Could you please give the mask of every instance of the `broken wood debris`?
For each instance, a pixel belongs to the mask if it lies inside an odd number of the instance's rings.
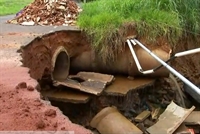
[[[78,14],[82,11],[80,7],[72,0],[35,0],[34,2],[28,5],[18,13],[17,13],[15,18],[11,20],[8,21],[8,23],[11,23],[25,25],[52,25],[56,26],[65,25],[63,26],[75,25]]]
[[[159,107],[160,108],[153,109],[151,113],[151,116],[153,120],[157,120],[160,114],[161,108]]]
[[[148,132],[152,134],[158,133],[167,134],[172,134],[181,124],[189,115],[195,108],[194,106],[189,109],[185,109],[177,105],[172,101],[168,106],[164,112],[160,115],[158,122],[154,125],[147,129]]]
[[[76,75],[70,76],[68,77],[70,78],[65,81],[55,81],[54,85],[57,86],[61,85],[64,86],[69,87],[75,89],[77,89],[84,92],[96,95],[100,95],[109,83],[110,83],[114,80],[114,76],[112,75],[103,74],[91,72],[80,72]]]
[[[137,116],[135,117],[135,121],[138,122],[142,122],[147,118],[150,116],[151,112],[146,110],[147,111],[144,111]]]

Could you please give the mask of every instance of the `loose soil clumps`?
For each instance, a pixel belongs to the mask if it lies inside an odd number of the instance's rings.
[[[40,93],[36,90],[31,91],[27,91],[30,86],[35,89],[37,89],[37,82],[30,77],[28,73],[28,68],[16,66],[12,64],[8,64],[4,62],[5,63],[0,65],[0,72],[0,110],[0,130],[9,131],[39,131],[43,130],[48,131],[73,131],[79,134],[87,133],[88,134],[92,132],[78,125],[74,124],[65,116],[62,113],[58,108],[51,106],[49,101],[45,101],[40,98]]]

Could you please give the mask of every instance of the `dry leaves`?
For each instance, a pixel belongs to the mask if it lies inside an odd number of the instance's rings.
[[[52,25],[56,26],[65,25],[63,26],[75,25],[78,14],[82,11],[80,7],[78,7],[76,3],[72,0],[35,0],[34,2],[27,6],[22,10],[18,13],[14,19],[8,21],[8,23],[11,23],[25,25]]]

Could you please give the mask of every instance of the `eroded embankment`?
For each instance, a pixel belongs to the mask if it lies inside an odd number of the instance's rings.
[[[53,69],[52,66],[51,61],[54,53],[59,46],[64,46],[66,49],[70,57],[72,57],[90,49],[87,40],[87,38],[79,31],[72,30],[74,31],[68,30],[70,31],[61,31],[44,35],[44,36],[36,38],[27,45],[23,47],[21,55],[23,59],[23,62],[22,60],[24,66],[29,68],[31,77],[37,80],[42,78],[44,76],[45,78],[45,76],[49,77]]]
[[[196,54],[189,55],[182,57],[181,57],[177,59],[172,62],[173,67],[177,70],[187,78],[193,82],[193,83],[197,85],[200,84],[200,53],[196,53]],[[189,36],[186,38],[181,39],[173,49],[174,51],[174,53],[180,52],[193,49],[198,48],[200,47],[200,36],[197,36],[196,38]]]
[[[62,30],[64,31],[58,31],[53,33],[47,34],[41,37],[38,37],[30,43],[21,49],[21,52],[23,60],[23,65],[30,68],[30,73],[33,78],[37,80],[41,79],[43,77],[50,77],[53,71],[54,63],[51,63],[55,51],[61,46],[63,46],[69,56],[70,60],[70,71],[90,71],[106,73],[113,74],[122,74],[132,76],[141,75],[137,69],[137,68],[131,53],[127,45],[123,46],[121,52],[117,54],[117,59],[113,61],[112,60],[104,62],[101,55],[95,51],[91,45],[91,43],[84,32],[80,31]],[[149,54],[137,46],[134,47],[134,48],[139,61],[144,70],[152,69],[160,65],[156,60],[152,58]],[[170,57],[170,48],[167,41],[163,40],[158,40],[157,44],[160,44],[157,46],[153,45],[151,50],[161,58],[161,59],[166,60]],[[164,68],[162,68],[152,75],[148,76],[168,76],[168,71]],[[139,39],[145,44],[146,42],[144,38]]]

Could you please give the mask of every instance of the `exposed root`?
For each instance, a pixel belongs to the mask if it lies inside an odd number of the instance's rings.
[[[185,97],[183,96],[185,96],[178,83],[175,77],[174,78],[174,74],[173,76],[170,72],[169,77],[174,83],[178,92],[180,99],[181,100],[180,103],[182,107],[186,108],[185,102],[184,99]]]

